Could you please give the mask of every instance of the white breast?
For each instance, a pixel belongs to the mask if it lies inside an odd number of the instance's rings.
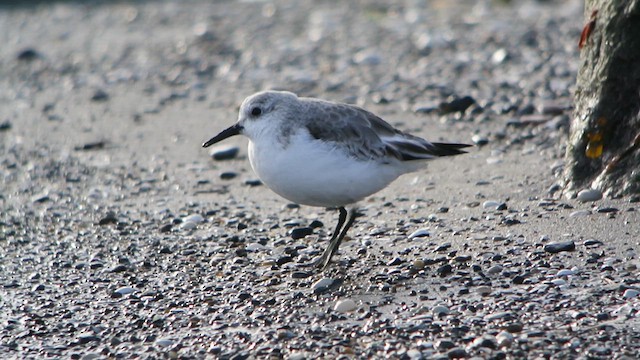
[[[382,189],[399,176],[408,171],[401,166],[386,164],[376,160],[367,161],[357,160],[347,155],[342,148],[334,147],[330,144],[310,137],[306,132],[301,131],[289,137],[289,143],[283,146],[277,142],[261,139],[249,142],[249,157],[252,168],[265,185],[281,196],[293,202],[305,205],[328,207],[342,206],[354,203]]]

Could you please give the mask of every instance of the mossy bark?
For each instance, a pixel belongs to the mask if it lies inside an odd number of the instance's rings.
[[[587,0],[585,6],[585,28],[582,34],[580,64],[575,95],[575,107],[566,155],[565,176],[567,194],[571,195],[584,188],[597,188],[610,197],[640,193],[640,0]]]

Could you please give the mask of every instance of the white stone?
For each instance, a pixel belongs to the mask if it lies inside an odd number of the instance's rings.
[[[183,222],[180,226],[181,229],[186,230],[191,230],[197,228],[197,223],[190,221],[185,221],[187,222]]]
[[[114,291],[119,294],[124,295],[130,294],[136,291],[137,290],[131,287],[122,287]]]
[[[496,340],[499,347],[508,347],[512,344],[513,340],[513,335],[506,331],[502,331],[496,336]]]
[[[640,293],[640,291],[633,289],[628,289],[624,292],[623,296],[624,298],[629,299],[637,297]]]
[[[430,236],[430,234],[429,230],[425,229],[420,229],[415,231],[409,235],[409,239],[411,239],[421,237],[426,237]]]
[[[490,201],[485,201],[482,205],[484,209],[491,210],[496,210],[500,205],[500,203],[496,201],[488,200]]]
[[[591,212],[588,210],[576,210],[578,211],[571,212],[569,216],[570,217],[578,217],[591,215]]]
[[[581,202],[591,202],[596,201],[602,199],[602,192],[596,189],[586,189],[580,191],[577,196],[577,200]]]
[[[557,277],[570,276],[575,274],[576,273],[572,270],[568,269],[563,269],[559,271],[558,271],[555,276]]]
[[[333,284],[334,280],[335,279],[329,278],[322,278],[312,285],[312,288],[315,290],[321,289],[325,289],[329,287]]]
[[[164,347],[170,346],[174,344],[174,342],[173,340],[164,338],[165,339],[159,339],[154,342],[159,346]]]
[[[203,222],[204,220],[204,218],[199,214],[192,214],[183,219],[184,222],[192,222],[197,224]]]
[[[437,305],[432,309],[432,313],[437,316],[446,315],[450,312],[449,308],[443,305]]]
[[[357,305],[355,301],[351,299],[343,299],[345,300],[341,300],[337,301],[334,307],[334,310],[342,313],[354,311],[357,307]]]

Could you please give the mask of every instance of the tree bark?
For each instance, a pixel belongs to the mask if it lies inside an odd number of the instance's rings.
[[[564,179],[566,184],[566,194],[571,195],[584,188],[596,188],[610,197],[640,193],[640,0],[587,0],[585,6],[585,28],[580,39],[581,55],[575,95],[575,106],[566,155]]]

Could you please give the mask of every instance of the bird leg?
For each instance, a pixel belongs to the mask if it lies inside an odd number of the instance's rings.
[[[344,207],[340,207],[339,210],[340,211],[338,223],[330,241],[329,245],[325,250],[316,264],[321,270],[325,270],[330,262],[332,257],[338,249],[343,239],[346,235],[348,230],[353,224],[357,216],[357,212],[355,208],[351,208],[348,212]],[[347,217],[349,215],[348,221],[344,224]],[[344,227],[342,227],[343,223]]]

